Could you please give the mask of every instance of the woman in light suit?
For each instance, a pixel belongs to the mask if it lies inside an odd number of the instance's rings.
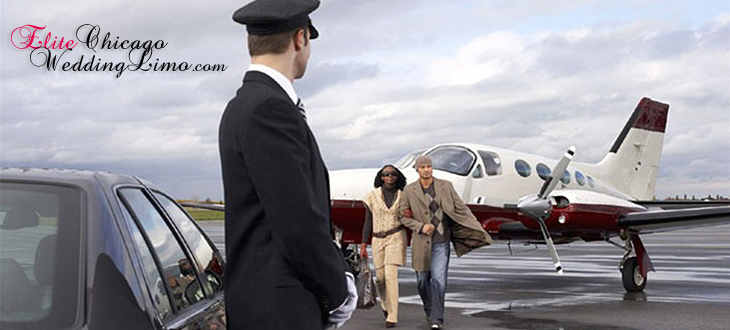
[[[405,265],[406,255],[407,234],[398,217],[399,206],[402,190],[406,184],[406,178],[397,168],[391,165],[386,165],[378,171],[374,181],[375,188],[363,200],[366,206],[366,218],[363,228],[363,233],[360,253],[363,258],[367,258],[367,243],[372,232],[372,243],[373,259],[376,270],[376,285],[379,293],[381,306],[386,317],[385,328],[395,327],[398,321],[398,299],[399,295],[398,280],[398,267]]]

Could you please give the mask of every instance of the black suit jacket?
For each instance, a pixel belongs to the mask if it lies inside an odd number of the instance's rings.
[[[222,117],[219,130],[219,142],[226,206],[225,232],[227,261],[225,294],[229,329],[320,329],[328,311],[339,307],[346,299],[347,287],[342,256],[332,241],[328,175],[313,134],[296,106],[281,87],[270,77],[260,72],[252,71],[246,73],[243,85],[228,105]]]

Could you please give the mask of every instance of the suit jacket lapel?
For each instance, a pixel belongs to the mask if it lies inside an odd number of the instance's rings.
[[[428,208],[428,203],[427,199],[424,194],[421,187],[420,182],[417,181],[414,185],[411,186],[411,190],[412,194],[416,196],[426,209]]]

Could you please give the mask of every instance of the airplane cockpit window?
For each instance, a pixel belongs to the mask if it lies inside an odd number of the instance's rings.
[[[585,184],[585,177],[582,172],[578,171],[575,171],[575,175],[576,181],[580,186],[584,186]]]
[[[478,153],[481,157],[484,163],[485,167],[485,171],[488,176],[502,175],[502,167],[501,160],[498,154],[494,152],[489,151],[485,151],[479,150]]]
[[[415,158],[423,153],[426,149],[420,149],[418,150],[410,153],[404,156],[400,159],[396,161],[394,165],[399,168],[405,168],[412,167],[414,164]]]
[[[521,159],[517,159],[514,164],[516,172],[521,176],[524,177],[529,177],[531,173],[531,166],[525,161]]]
[[[536,170],[538,175],[541,179],[546,180],[551,176],[551,169],[546,165],[542,163],[538,163],[536,167]]]
[[[566,185],[570,184],[571,180],[571,176],[569,171],[567,170],[565,170],[563,175],[561,179],[559,180],[565,185]]]
[[[595,186],[593,178],[591,176],[587,176],[587,180],[589,185],[591,188],[595,188]]]
[[[483,177],[483,173],[482,166],[479,164],[478,164],[472,174],[472,178],[481,178]]]
[[[467,175],[474,164],[476,160],[475,155],[467,149],[461,147],[449,146],[442,147],[438,147],[427,154],[431,157],[434,169],[441,170],[460,175]]]

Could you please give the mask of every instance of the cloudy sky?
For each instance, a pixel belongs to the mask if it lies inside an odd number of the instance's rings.
[[[577,146],[576,162],[597,162],[605,155],[640,98],[646,96],[671,105],[656,195],[661,198],[682,194],[730,196],[730,5],[727,0],[541,1],[324,0],[312,17],[322,36],[314,42],[308,74],[294,85],[307,104],[309,120],[330,169],[373,167],[390,162],[411,151],[444,142],[474,142],[556,158],[571,144]],[[2,0],[0,147],[0,165],[96,169],[136,174],[160,185],[178,198],[222,199],[217,143],[218,122],[228,100],[233,96],[249,63],[245,41],[245,29],[231,20],[233,11],[248,1],[122,0],[96,1]],[[225,72],[122,72],[64,72],[62,63],[105,63],[129,63],[129,49],[93,49],[81,43],[68,53],[56,48],[50,52],[61,57],[55,71],[42,66],[44,55],[15,47],[23,41],[17,28],[30,24],[46,28],[35,32],[43,40],[50,33],[49,41],[76,40],[77,30],[84,24],[100,25],[99,43],[108,32],[111,40],[164,41],[164,48],[154,50],[148,63],[224,64]]]

